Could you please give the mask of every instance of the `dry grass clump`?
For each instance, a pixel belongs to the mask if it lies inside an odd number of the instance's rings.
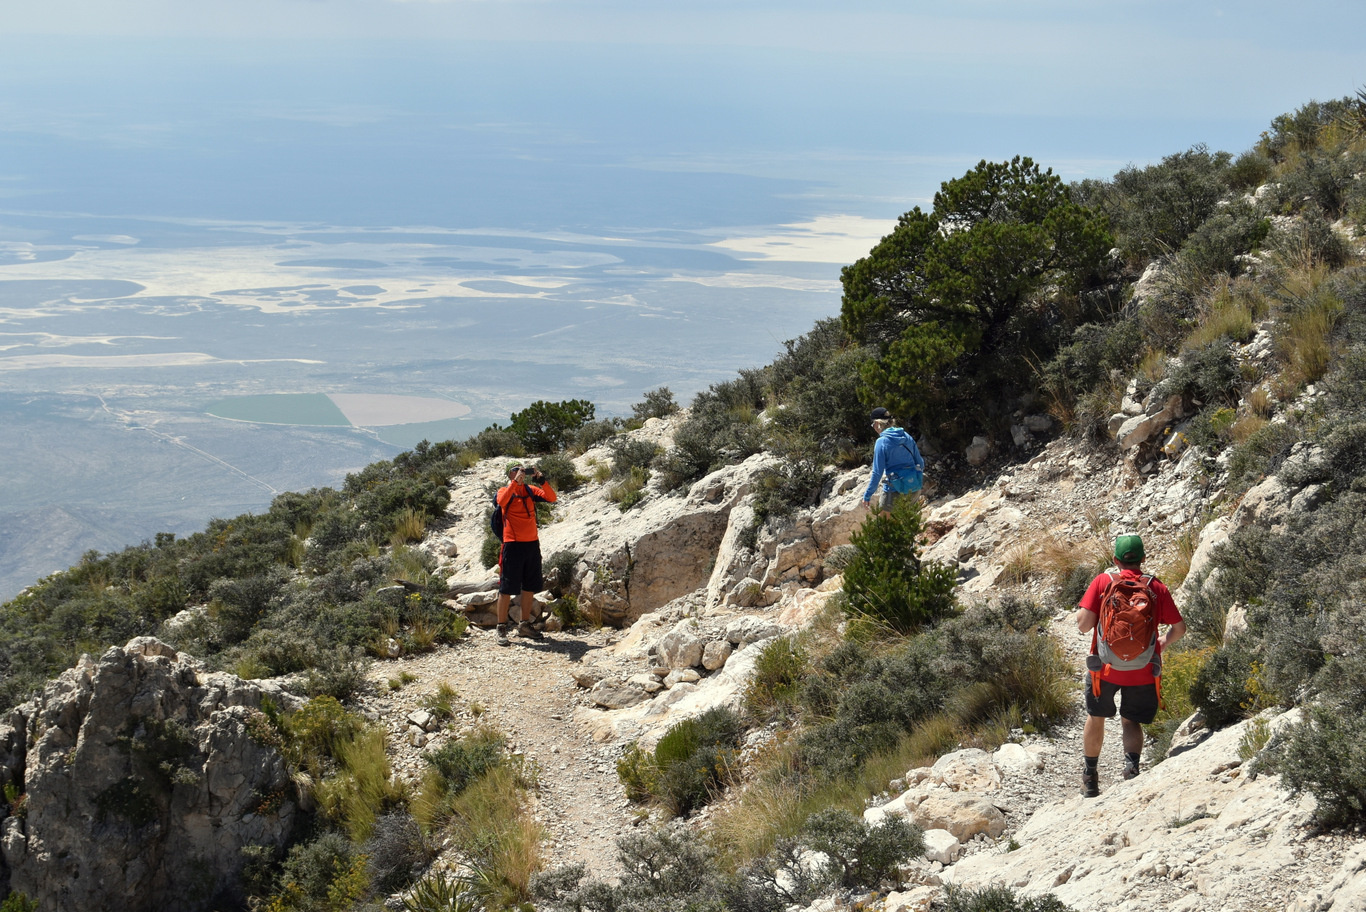
[[[1198,350],[1224,338],[1242,344],[1251,340],[1256,332],[1255,322],[1267,311],[1267,301],[1247,280],[1231,280],[1226,276],[1220,276],[1204,305],[1205,315],[1183,343],[1182,350]]]
[[[1277,339],[1277,349],[1285,365],[1277,381],[1285,399],[1304,387],[1322,378],[1332,358],[1331,333],[1342,310],[1342,302],[1330,294],[1315,295],[1315,300],[1283,321]]]
[[[998,578],[998,583],[1018,586],[1024,584],[1037,573],[1035,549],[1024,543],[1017,543],[1009,548],[1005,553],[1001,572]]]

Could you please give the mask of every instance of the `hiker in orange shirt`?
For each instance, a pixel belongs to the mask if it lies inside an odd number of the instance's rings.
[[[1103,743],[1105,720],[1116,715],[1116,694],[1121,697],[1120,713],[1125,761],[1122,776],[1127,780],[1138,776],[1144,735],[1142,725],[1152,723],[1160,704],[1161,651],[1183,638],[1187,627],[1166,585],[1153,576],[1143,574],[1144,546],[1140,536],[1127,533],[1116,538],[1113,567],[1095,578],[1080,601],[1076,619],[1079,631],[1093,634],[1085,685],[1086,719],[1083,732],[1083,796],[1096,797],[1099,793],[1098,760]],[[1159,633],[1159,625],[1171,625],[1166,633]]]
[[[497,609],[497,641],[500,646],[508,646],[508,616],[512,595],[520,593],[518,636],[539,640],[543,638],[536,626],[534,593],[543,588],[542,562],[536,516],[536,502],[556,502],[556,494],[538,469],[511,462],[507,468],[509,484],[499,489],[496,496],[496,505],[503,515],[503,542],[499,561],[500,581]]]

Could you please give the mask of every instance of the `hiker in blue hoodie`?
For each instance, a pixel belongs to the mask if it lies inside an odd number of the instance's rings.
[[[894,419],[885,407],[877,407],[871,413],[873,428],[879,435],[875,445],[871,475],[863,497],[863,505],[872,507],[871,500],[879,481],[883,482],[882,492],[877,509],[890,511],[898,495],[920,491],[923,478],[924,460],[914,439],[903,429],[897,426]]]

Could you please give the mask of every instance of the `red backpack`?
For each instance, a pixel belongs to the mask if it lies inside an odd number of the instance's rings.
[[[1148,574],[1137,578],[1123,576],[1119,570],[1111,569],[1106,572],[1110,579],[1101,595],[1097,627],[1096,652],[1104,664],[1118,670],[1137,670],[1152,663],[1155,655],[1158,636],[1156,600],[1150,585],[1155,578]]]
[[[1158,629],[1156,602],[1151,586],[1154,577],[1146,574],[1138,578],[1124,578],[1120,570],[1112,569],[1106,572],[1110,578],[1101,595],[1097,624],[1093,641],[1093,652],[1087,659],[1087,668],[1091,678],[1092,694],[1100,697],[1102,676],[1111,669],[1130,671],[1151,666],[1159,708],[1166,709],[1161,690],[1161,656],[1157,653]]]

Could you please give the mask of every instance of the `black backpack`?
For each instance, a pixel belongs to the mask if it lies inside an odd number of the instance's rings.
[[[504,515],[497,503],[497,497],[496,492],[493,499],[493,509],[489,516],[489,528],[493,535],[500,543],[503,539]],[[528,500],[531,504],[530,509],[534,511],[534,503],[551,502],[546,498],[536,494],[527,486],[527,495],[514,495],[514,499]]]

